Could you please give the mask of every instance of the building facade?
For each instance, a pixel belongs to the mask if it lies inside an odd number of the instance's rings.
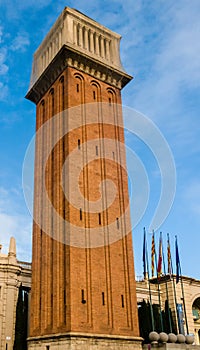
[[[176,306],[176,302],[183,311],[183,320],[182,318],[183,326],[183,332],[186,334],[194,334],[195,338],[195,344],[200,346],[200,281],[190,277],[182,276],[182,287],[180,281],[176,285],[176,276],[169,278],[169,276],[162,276],[159,284],[160,292],[160,298],[162,310],[165,308],[165,301],[168,300],[169,302],[169,306],[172,312],[172,316],[175,327],[176,332],[179,333],[179,329],[177,317]],[[147,303],[150,299],[149,288],[149,283],[147,279],[138,279],[136,286],[137,294],[137,298],[138,306],[144,299]],[[157,279],[150,279],[150,288],[151,294],[152,304],[158,305],[159,303],[158,284],[156,283]],[[186,316],[184,310],[184,301],[185,304]],[[172,282],[174,277],[174,283]]]
[[[12,237],[10,240],[10,245],[8,254],[3,254],[0,250],[0,350],[12,350],[15,342],[16,311],[17,307],[19,292],[20,287],[28,293],[31,286],[31,265],[30,263],[18,261],[16,257],[16,246],[15,239]],[[24,320],[28,324],[28,320]],[[3,247],[1,245],[0,249]]]
[[[99,349],[121,349],[124,345],[128,349],[141,348],[141,339],[139,335],[135,279],[134,274],[132,239],[130,219],[128,185],[121,100],[121,89],[132,79],[124,70],[121,64],[119,50],[120,36],[77,11],[66,7],[34,55],[33,69],[30,88],[26,97],[36,104],[36,132],[34,214],[33,237],[32,282],[30,321],[29,348],[33,350],[44,349],[69,349],[74,346],[78,349],[94,349],[98,343]]]

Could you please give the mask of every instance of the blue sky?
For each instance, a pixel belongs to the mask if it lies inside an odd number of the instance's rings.
[[[17,240],[18,259],[31,261],[31,218],[25,204],[22,187],[22,168],[26,149],[34,133],[35,127],[35,106],[24,98],[29,86],[32,60],[32,55],[58,16],[65,6],[74,7],[106,26],[122,35],[121,48],[121,58],[126,71],[135,77],[122,91],[123,104],[144,114],[156,124],[168,142],[175,160],[177,175],[177,184],[175,200],[169,215],[156,234],[157,244],[159,231],[163,231],[164,243],[166,247],[166,233],[170,233],[172,246],[174,246],[174,235],[178,235],[180,254],[183,274],[200,279],[199,264],[200,198],[200,125],[199,121],[200,81],[200,24],[199,20],[200,6],[199,0],[183,0],[178,2],[161,0],[152,1],[146,0],[95,0],[91,2],[83,0],[72,1],[24,0],[8,0],[0,4],[0,153],[0,240],[6,251],[10,235],[14,235]],[[159,199],[161,188],[161,179],[158,166],[152,153],[142,141],[127,135],[127,146],[134,149],[147,172],[150,188],[150,197],[146,212],[138,225],[134,228],[133,233],[136,275],[142,275],[142,252],[143,226],[149,227],[153,215]],[[143,183],[137,183],[136,188],[142,187]],[[149,247],[151,237],[148,233]],[[134,216],[134,209],[131,215]]]

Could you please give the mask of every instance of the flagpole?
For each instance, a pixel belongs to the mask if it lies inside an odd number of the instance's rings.
[[[172,333],[172,324],[170,311],[169,304],[169,295],[168,291],[167,278],[165,282],[166,286],[166,292],[168,307],[168,315],[169,323],[170,333]],[[164,253],[164,249],[162,249],[163,259],[163,261],[164,273],[166,277],[166,269],[165,264]]]
[[[177,306],[177,302],[176,287],[174,281],[173,267],[172,260],[172,256],[171,258],[171,264],[172,280],[174,293],[175,307],[177,319],[178,325],[177,329],[179,332],[180,334],[181,332],[180,322],[179,315]],[[169,232],[168,234],[168,240],[170,244],[169,236]]]
[[[161,305],[160,290],[160,282],[158,274],[158,266],[157,259],[156,248],[155,251],[155,256],[156,268],[157,274],[158,290],[159,305],[160,311],[160,317],[161,331],[163,331],[163,323],[162,312]],[[159,247],[160,249],[160,244],[161,240],[159,243]],[[154,235],[154,231],[153,229],[153,233]]]
[[[187,334],[189,334],[188,322],[187,321],[186,307],[185,303],[184,290],[182,278],[182,273],[181,268],[180,259],[178,259],[178,265],[180,273],[180,277],[181,285],[182,295],[184,310],[185,316],[186,326]],[[178,247],[177,236],[175,236],[176,242],[176,247],[178,253]],[[179,258],[179,253],[178,256]]]
[[[151,290],[149,276],[149,268],[148,257],[148,253],[146,237],[146,231],[144,227],[144,237],[143,254],[144,270],[145,273],[146,271],[146,265],[147,263],[147,268],[148,284],[149,292],[150,308],[151,319],[152,327],[152,331],[155,331],[155,327],[153,311],[152,304]]]

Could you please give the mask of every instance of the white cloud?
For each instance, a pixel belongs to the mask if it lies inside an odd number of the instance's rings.
[[[31,226],[30,220],[28,220],[26,216],[18,215],[11,215],[0,213],[0,230],[1,234],[0,241],[3,246],[3,252],[7,252],[9,245],[10,237],[15,237],[17,246],[17,258],[20,260],[31,260]]]
[[[31,233],[32,219],[24,212],[23,204],[20,204],[22,200],[22,193],[18,191],[18,189],[8,189],[1,187],[0,190],[0,242],[3,246],[3,252],[7,253],[10,237],[13,236],[16,238],[17,248],[17,258],[20,260],[31,260]]]
[[[7,48],[5,46],[0,48],[0,75],[5,75],[8,71],[9,67],[8,66],[5,62],[7,61]],[[3,42],[3,28],[0,24],[0,44],[4,43]]]
[[[200,204],[199,200],[200,196],[200,181],[196,179],[194,179],[193,182],[191,182],[185,190],[185,192],[184,196],[186,199],[188,208],[190,208],[194,214],[200,215]]]
[[[9,68],[5,63],[5,62],[7,58],[7,52],[6,48],[1,48],[0,51],[0,75],[3,75],[7,73]]]
[[[131,10],[134,6],[130,6],[125,9],[128,22],[129,29],[126,33],[127,44],[121,46],[123,47],[122,57],[125,56],[123,60],[128,68],[136,77],[133,93],[134,95],[130,100],[135,102],[137,108],[142,106],[143,112],[148,113],[153,116],[158,115],[167,108],[173,107],[176,100],[176,109],[178,110],[181,104],[177,105],[177,100],[181,96],[183,88],[192,89],[200,86],[200,44],[199,40],[200,30],[199,16],[200,6],[200,2],[194,0],[192,5],[186,0],[181,2],[175,3],[170,1],[161,6],[161,2],[154,4],[143,3],[134,16]],[[150,11],[151,22],[146,14]],[[131,47],[132,51],[133,55],[129,53]]]
[[[22,52],[26,51],[26,50],[30,44],[30,41],[27,33],[18,33],[14,40],[13,41],[11,46],[11,50],[14,51],[18,51]]]
[[[4,42],[3,41],[3,28],[0,24],[0,43]]]
[[[9,18],[9,20],[14,20],[18,19],[22,16],[22,12],[31,9],[34,11],[47,7],[49,5],[50,1],[46,0],[42,0],[38,1],[32,0],[25,1],[25,0],[20,1],[16,0],[7,0],[3,2],[2,2],[1,6],[3,11],[5,11],[7,18]]]
[[[7,99],[8,93],[8,86],[2,82],[0,80],[0,101],[5,101]]]

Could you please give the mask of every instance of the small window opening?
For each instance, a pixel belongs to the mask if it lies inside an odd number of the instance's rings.
[[[82,209],[80,207],[80,220],[82,220]]]
[[[78,139],[78,148],[80,151],[80,139]]]
[[[121,296],[122,308],[124,308],[124,296],[122,294]]]
[[[96,93],[97,92],[93,91],[93,98],[96,99]]]
[[[96,146],[96,154],[98,157],[98,146]]]
[[[105,295],[103,291],[102,294],[102,305],[105,305]]]
[[[109,106],[111,106],[111,98],[109,98]]]
[[[50,346],[48,344],[46,347],[46,350],[50,350]]]
[[[77,84],[76,89],[77,87],[77,92],[79,92],[79,84]]]
[[[116,218],[116,221],[117,229],[119,229],[119,218]]]
[[[113,158],[114,161],[115,159],[115,152],[112,152]]]
[[[98,214],[99,218],[99,225],[101,225],[101,214],[100,213]]]
[[[82,300],[81,301],[83,305],[84,303],[85,305],[86,301],[84,297],[84,290],[82,288],[81,293]]]

